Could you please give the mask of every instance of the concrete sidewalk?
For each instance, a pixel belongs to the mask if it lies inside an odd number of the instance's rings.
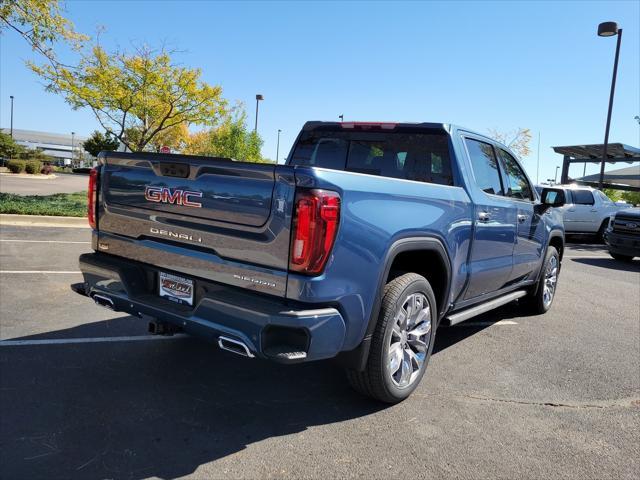
[[[8,214],[0,214],[0,226],[20,226],[43,227],[89,228],[90,228],[86,217],[74,217],[52,216],[24,215]]]

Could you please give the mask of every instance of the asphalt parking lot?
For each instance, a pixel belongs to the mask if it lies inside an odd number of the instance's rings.
[[[0,175],[0,192],[24,195],[49,195],[57,193],[73,193],[87,190],[88,179],[88,175],[76,174],[56,173],[54,177],[50,178],[44,177],[35,177],[27,175],[12,175],[8,174]]]
[[[554,307],[546,316],[521,317],[516,303],[438,333],[434,355],[426,376],[416,393],[404,403],[387,408],[352,393],[339,369],[329,362],[288,366],[241,358],[189,337],[147,337],[144,321],[97,307],[68,288],[79,280],[77,256],[90,249],[88,229],[15,227],[2,226],[0,236],[0,478],[208,478],[333,477],[581,478],[636,478],[640,467],[640,261],[628,264],[613,261],[600,245],[571,244],[566,252]]]

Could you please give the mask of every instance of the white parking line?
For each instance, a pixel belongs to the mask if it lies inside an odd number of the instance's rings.
[[[164,340],[179,339],[188,337],[188,335],[182,334],[176,334],[172,336],[132,336],[110,337],[76,338],[48,339],[36,340],[6,340],[0,341],[0,347],[21,346],[53,345],[64,344],[108,343],[121,342],[149,341]]]
[[[35,240],[13,239],[0,239],[0,242],[24,243],[44,243],[67,244],[92,244],[88,241],[70,241],[48,240]]]
[[[57,271],[35,270],[18,271],[16,270],[0,270],[0,274],[81,274],[81,271]]]

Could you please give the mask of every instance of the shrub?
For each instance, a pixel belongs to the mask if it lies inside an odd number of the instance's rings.
[[[26,162],[25,169],[26,173],[31,174],[35,174],[40,173],[41,169],[41,162],[36,160],[31,160]]]
[[[47,175],[48,175],[52,174],[54,170],[52,166],[49,164],[45,164],[42,168],[40,172],[41,173]]]
[[[11,160],[7,162],[7,167],[11,173],[16,173],[14,174],[22,173],[25,169],[25,162],[20,160]]]

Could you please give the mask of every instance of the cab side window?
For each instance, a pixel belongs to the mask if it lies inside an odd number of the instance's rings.
[[[465,142],[468,150],[476,183],[485,193],[497,195],[504,195],[497,160],[492,145],[470,138],[465,138]]]
[[[533,193],[530,185],[522,169],[514,158],[507,152],[499,148],[497,149],[503,168],[505,181],[506,195],[513,198],[530,201],[533,201]]]
[[[574,199],[574,204],[581,205],[594,205],[594,198],[592,192],[588,190],[573,190],[572,194]]]

